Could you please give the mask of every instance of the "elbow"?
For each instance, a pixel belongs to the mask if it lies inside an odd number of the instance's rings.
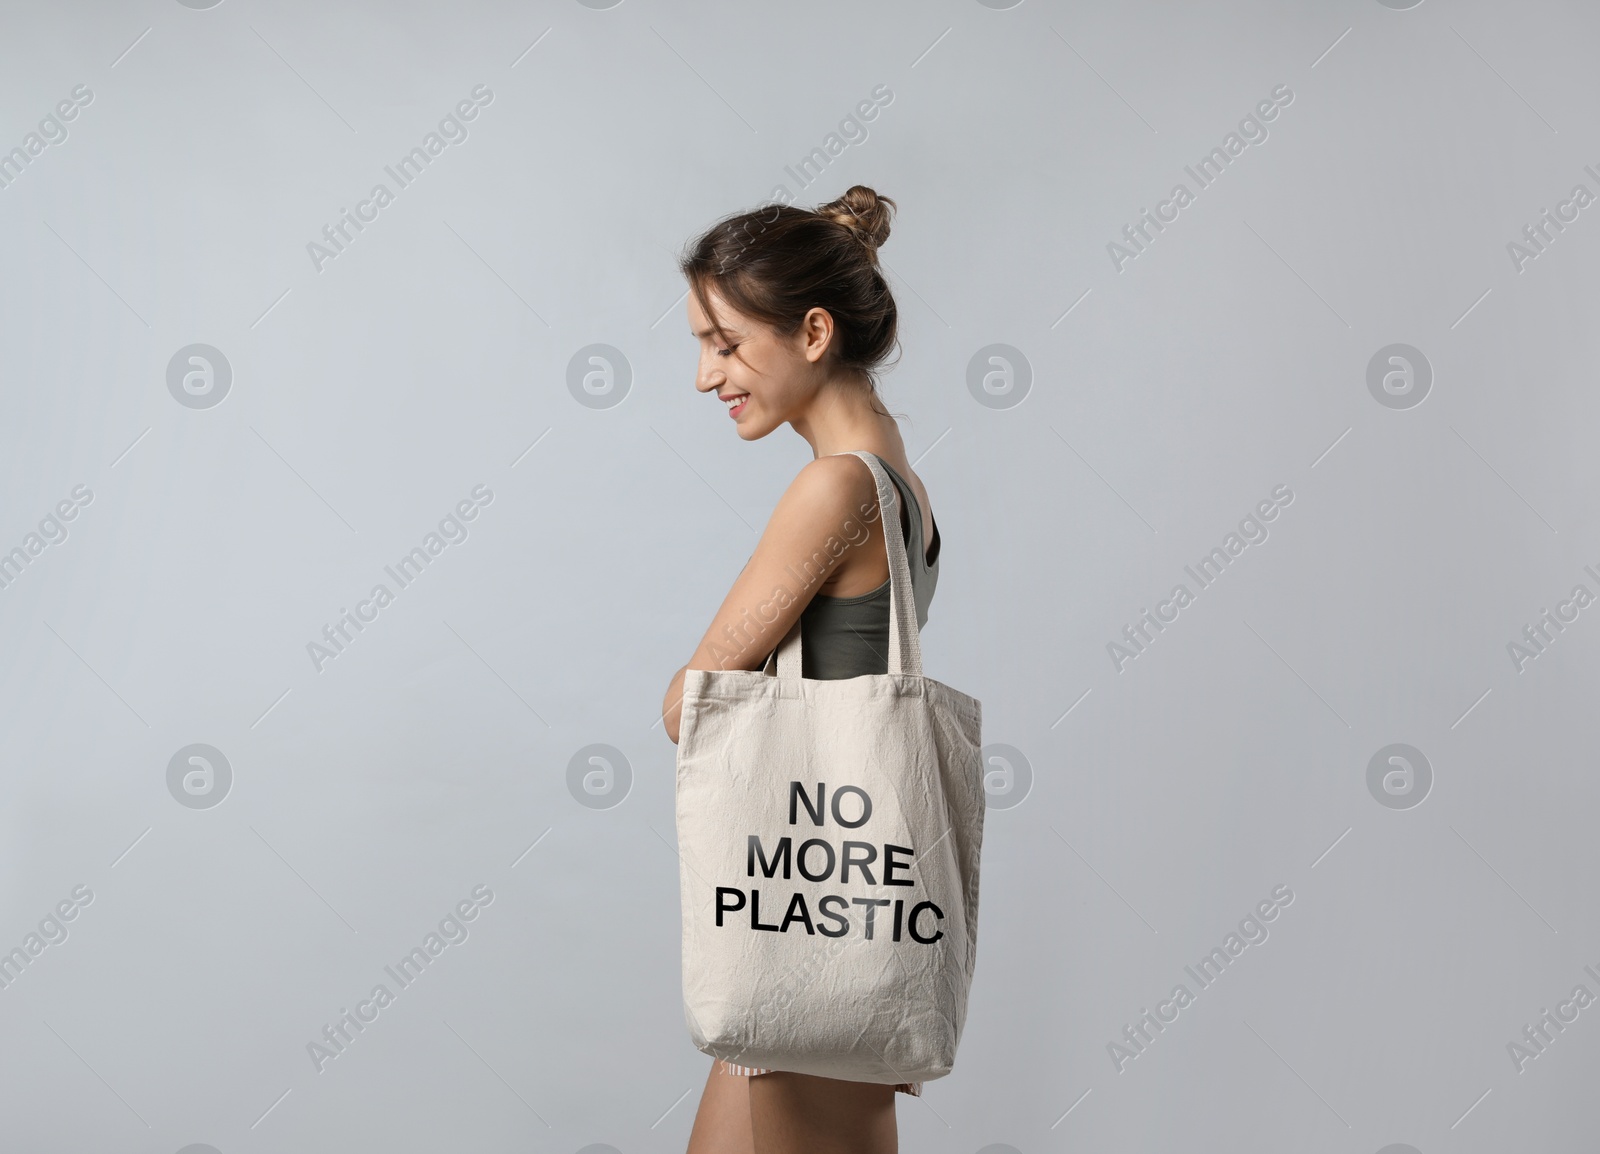
[[[675,745],[679,743],[684,670],[680,669],[669,685],[662,703],[662,715],[663,727],[668,737]]]

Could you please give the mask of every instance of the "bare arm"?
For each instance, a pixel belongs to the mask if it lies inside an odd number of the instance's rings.
[[[882,549],[874,479],[860,458],[844,455],[817,458],[804,467],[780,499],[754,552],[739,575],[689,662],[673,677],[663,701],[663,720],[668,736],[675,744],[679,739],[684,673],[686,669],[758,669],[800,616],[824,580],[834,572],[847,552],[875,540]]]

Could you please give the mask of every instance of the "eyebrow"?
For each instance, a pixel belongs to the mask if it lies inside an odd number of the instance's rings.
[[[699,331],[691,330],[691,335],[702,338],[715,334],[715,329],[710,327]],[[730,335],[734,335],[736,330],[725,327],[725,331]]]

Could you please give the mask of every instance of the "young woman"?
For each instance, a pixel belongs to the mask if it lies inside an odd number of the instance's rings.
[[[796,621],[801,623],[804,678],[835,679],[887,672],[890,593],[887,555],[872,471],[851,452],[865,449],[881,459],[900,494],[900,531],[906,543],[920,628],[937,581],[940,540],[924,486],[909,465],[897,423],[877,398],[875,375],[896,342],[897,308],[878,266],[877,249],[888,236],[892,201],[859,184],[814,212],[779,204],[722,220],[694,243],[680,265],[691,286],[687,320],[700,345],[696,389],[718,396],[741,439],[754,442],[786,424],[808,442],[814,455],[781,497],[755,549],[685,668],[759,670]],[[734,1066],[714,1059],[692,1131],[687,1154],[893,1154],[897,1150],[894,1093],[921,1094],[920,1082],[893,1086]],[[678,742],[684,672],[677,671],[662,703],[667,734]],[[757,609],[776,606],[777,618],[764,622]]]

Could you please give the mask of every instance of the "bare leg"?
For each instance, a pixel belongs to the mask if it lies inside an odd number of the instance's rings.
[[[704,1088],[692,1129],[686,1154],[755,1154],[748,1083],[749,1076],[723,1074],[714,1058],[711,1070]]]
[[[895,1111],[895,1092],[892,1086],[832,1079],[790,1072],[773,1072],[748,1078],[750,1109],[755,1146],[759,1154],[898,1154],[898,1141]]]

